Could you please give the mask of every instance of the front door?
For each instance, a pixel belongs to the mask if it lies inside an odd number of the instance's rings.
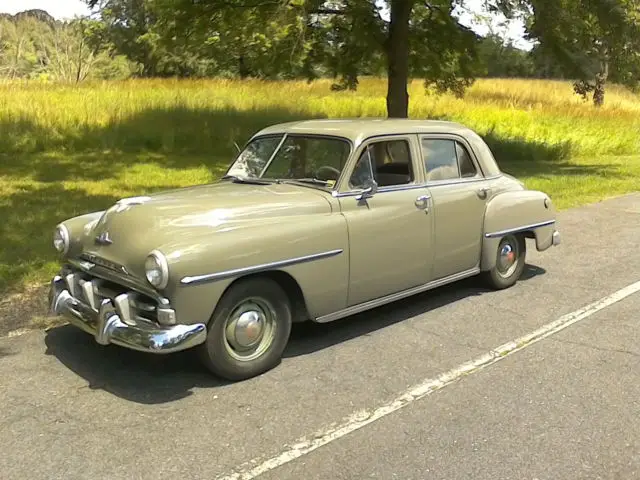
[[[357,160],[339,197],[341,209],[348,225],[350,274],[348,302],[351,306],[427,283],[431,279],[432,223],[429,192],[424,183],[415,181],[420,159],[416,136],[388,136],[365,142],[357,153]],[[372,174],[377,184],[377,191],[368,198],[359,198],[359,194],[370,184]]]
[[[437,279],[472,269],[478,266],[481,253],[484,213],[487,201],[491,197],[490,181],[485,179],[469,146],[460,138],[453,136],[422,135],[419,140],[429,188],[432,198],[434,225],[434,239],[433,278]]]

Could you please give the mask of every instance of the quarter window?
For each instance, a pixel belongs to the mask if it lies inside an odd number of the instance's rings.
[[[456,141],[456,150],[460,172],[460,176],[463,178],[468,178],[475,177],[477,173],[476,168],[470,155],[466,148],[460,143]]]
[[[423,138],[422,143],[423,156],[427,173],[427,179],[430,181],[445,180],[450,180],[462,178],[471,178],[477,176],[477,170],[469,153],[465,147],[459,142],[454,140],[436,139]]]

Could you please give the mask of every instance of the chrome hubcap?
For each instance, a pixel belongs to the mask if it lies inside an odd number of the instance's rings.
[[[234,337],[237,344],[243,347],[249,347],[256,343],[259,340],[262,333],[265,321],[264,315],[259,311],[252,311],[243,312],[235,323]]]
[[[264,353],[272,344],[275,331],[275,311],[265,299],[255,298],[243,302],[234,308],[227,320],[225,327],[225,346],[229,354],[238,360],[246,361],[255,359]]]
[[[511,276],[517,267],[518,249],[518,244],[515,238],[511,237],[506,237],[501,243],[499,249],[497,263],[497,269],[500,274],[505,277]]]

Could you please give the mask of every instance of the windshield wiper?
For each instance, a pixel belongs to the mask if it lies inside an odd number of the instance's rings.
[[[327,186],[328,182],[327,181],[315,178],[293,178],[291,179],[283,179],[283,181],[299,182],[303,183],[307,183],[317,185]]]
[[[229,179],[236,183],[252,184],[259,185],[270,185],[271,182],[263,180],[257,178],[243,177],[235,175],[226,175],[221,178],[221,180]]]

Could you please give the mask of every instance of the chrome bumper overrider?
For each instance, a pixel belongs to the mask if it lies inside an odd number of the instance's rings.
[[[561,244],[561,236],[559,232],[558,231],[554,231],[552,237],[552,243],[555,247],[556,246]]]
[[[138,351],[157,353],[170,353],[191,348],[205,341],[207,332],[205,324],[161,326],[153,322],[138,318],[132,321],[129,303],[125,294],[118,297],[113,301],[107,298],[102,299],[99,305],[92,306],[79,300],[70,293],[68,285],[61,276],[55,276],[51,282],[50,295],[50,308],[56,315],[63,315],[75,326],[93,335],[97,343],[106,345],[110,343]],[[122,319],[130,319],[127,323]]]

